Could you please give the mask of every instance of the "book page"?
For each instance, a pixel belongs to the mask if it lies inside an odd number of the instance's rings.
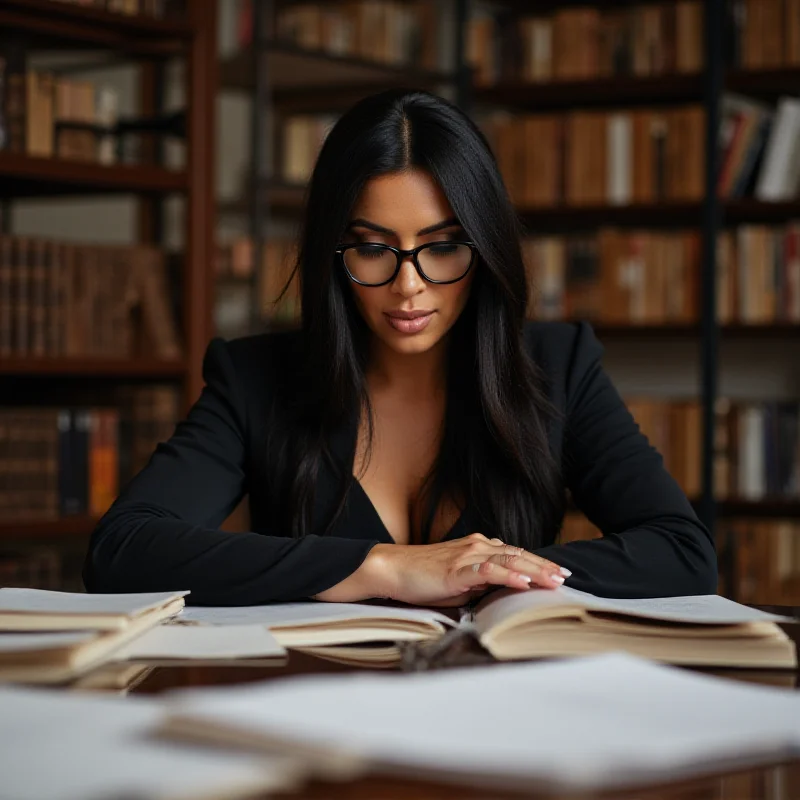
[[[251,745],[283,742],[288,753],[297,746],[326,748],[330,753],[349,753],[367,758],[375,767],[472,784],[528,786],[552,785],[577,789],[614,788],[711,772],[732,761],[739,765],[800,753],[800,695],[794,692],[691,673],[620,654],[593,657],[397,675],[368,674],[324,676],[199,691],[189,689],[172,695],[172,725],[187,726],[212,740],[217,725],[237,732]]]
[[[271,628],[278,627],[303,626],[354,620],[398,619],[440,624],[447,627],[455,626],[455,622],[440,612],[417,608],[402,608],[369,604],[349,603],[299,602],[243,607],[186,607],[177,619],[215,625],[246,624],[260,624]]]
[[[18,688],[0,688],[0,795],[17,800],[99,800],[103,798],[185,798],[250,797],[258,793],[297,787],[300,768],[294,760],[248,756],[166,742],[155,737],[165,715],[160,703],[135,697],[119,698],[81,692],[68,693]]]
[[[51,633],[0,633],[0,655],[10,653],[19,653],[57,649],[78,645],[89,641],[98,635],[96,631],[79,631],[77,632]]]
[[[513,614],[562,606],[579,607],[665,621],[715,625],[770,621],[776,622],[787,621],[792,619],[756,610],[717,595],[635,599],[617,599],[603,598],[564,586],[554,590],[534,589],[499,594],[496,598],[487,598],[486,604],[477,611],[474,621],[477,631],[484,633]]]
[[[174,599],[188,595],[189,591],[162,592],[158,593],[94,594],[64,592],[23,588],[7,588],[0,588],[0,612],[14,612],[49,615],[54,614],[92,614],[137,615],[154,608],[159,608]]]
[[[153,659],[199,659],[203,660],[272,657],[281,657],[287,653],[265,626],[258,625],[200,626],[162,625],[151,629],[113,653],[116,660]]]

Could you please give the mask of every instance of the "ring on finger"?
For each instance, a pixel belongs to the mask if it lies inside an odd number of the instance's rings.
[[[472,570],[477,573],[479,571],[481,564],[479,563],[474,563],[472,566]]]

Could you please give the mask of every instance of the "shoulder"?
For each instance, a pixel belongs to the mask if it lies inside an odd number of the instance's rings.
[[[260,334],[228,340],[214,338],[209,344],[204,358],[203,371],[206,382],[219,378],[242,388],[249,396],[254,392],[261,395],[292,374],[299,361],[301,334],[295,330]]]
[[[529,322],[524,326],[523,335],[526,351],[536,364],[549,378],[569,383],[571,379],[600,361],[603,353],[603,348],[589,323],[585,322]]]

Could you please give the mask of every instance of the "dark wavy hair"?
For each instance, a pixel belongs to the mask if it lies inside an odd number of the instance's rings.
[[[314,489],[323,460],[335,468],[328,444],[333,434],[351,421],[365,418],[371,442],[372,418],[365,380],[370,332],[354,303],[348,279],[333,253],[345,234],[355,202],[365,184],[373,177],[415,168],[427,171],[439,183],[457,218],[479,253],[468,304],[448,335],[447,401],[441,450],[426,481],[423,541],[427,541],[436,506],[445,494],[470,507],[470,516],[479,532],[532,550],[554,535],[563,514],[564,494],[558,467],[547,443],[548,422],[555,413],[547,398],[540,371],[524,350],[523,333],[528,292],[520,244],[521,230],[491,150],[481,131],[460,109],[444,99],[423,91],[395,89],[368,96],[345,113],[331,130],[323,146],[310,181],[296,267],[301,284],[302,340],[292,372],[300,377],[285,410],[291,414],[291,430],[271,459],[279,483],[271,482],[285,523],[296,537],[309,533],[315,504]],[[341,512],[353,477],[353,458],[340,476],[340,494],[328,527]]]

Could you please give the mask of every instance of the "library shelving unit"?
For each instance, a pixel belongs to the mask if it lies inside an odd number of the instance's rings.
[[[10,38],[26,52],[67,51],[102,53],[106,59],[139,65],[145,76],[168,59],[181,59],[184,65],[186,167],[175,171],[157,163],[109,164],[31,156],[0,149],[0,199],[6,213],[17,199],[87,196],[125,195],[139,200],[140,242],[160,245],[161,201],[170,196],[182,196],[185,210],[179,288],[181,356],[175,360],[160,360],[153,356],[125,360],[106,357],[38,358],[15,356],[0,359],[0,391],[4,405],[18,406],[54,403],[61,389],[88,385],[107,388],[119,382],[169,382],[179,388],[184,409],[196,398],[202,387],[201,361],[211,330],[213,231],[213,176],[214,108],[217,82],[216,3],[209,0],[191,0],[181,15],[158,17],[128,14],[58,0],[0,0],[0,29],[4,42]],[[0,520],[0,541],[84,540],[96,521],[84,514],[43,521]],[[4,233],[12,235],[9,212],[4,214]]]
[[[724,38],[725,0],[702,0],[704,67],[697,74],[667,74],[655,77],[618,76],[588,80],[563,80],[532,84],[517,80],[500,80],[490,85],[470,85],[469,110],[502,108],[512,112],[541,113],[697,104],[703,107],[706,121],[705,144],[705,170],[702,197],[693,202],[577,207],[519,208],[520,219],[530,233],[555,233],[609,227],[669,228],[681,226],[700,230],[702,239],[700,318],[697,324],[654,326],[596,325],[596,331],[602,339],[652,337],[667,341],[681,337],[697,341],[701,356],[700,395],[703,410],[702,471],[702,493],[694,503],[703,521],[712,530],[717,529],[717,522],[736,517],[800,518],[800,498],[768,498],[752,501],[717,498],[714,489],[714,438],[721,339],[790,340],[800,345],[800,325],[783,323],[758,325],[718,323],[717,241],[724,227],[745,224],[777,224],[800,219],[800,198],[779,202],[764,202],[748,197],[732,200],[721,199],[717,192],[718,149],[717,138],[721,120],[721,99],[727,91],[772,104],[783,95],[797,95],[800,84],[800,66],[751,70],[727,68]],[[643,4],[633,0],[503,0],[496,4],[512,16],[548,14],[571,6],[591,7],[602,11]],[[723,568],[731,577],[734,569],[735,541],[729,541]],[[671,5],[675,0],[666,0],[660,5]]]
[[[463,101],[468,70],[464,67],[427,69],[417,66],[392,64],[357,56],[345,56],[318,49],[310,49],[277,37],[277,13],[292,4],[286,0],[252,0],[252,40],[246,48],[220,62],[220,87],[227,91],[245,92],[252,100],[251,118],[250,185],[244,187],[243,196],[232,202],[224,202],[219,205],[220,214],[246,216],[253,247],[253,264],[261,265],[264,243],[270,236],[271,220],[295,221],[303,209],[305,186],[288,184],[278,176],[276,152],[282,114],[338,114],[368,94],[394,86],[414,87],[450,93],[457,102]],[[463,66],[461,31],[466,21],[466,0],[449,0],[455,45],[454,62]],[[265,323],[259,302],[261,270],[255,266],[250,289],[249,330],[262,330]],[[336,0],[323,0],[318,6],[337,6]]]

